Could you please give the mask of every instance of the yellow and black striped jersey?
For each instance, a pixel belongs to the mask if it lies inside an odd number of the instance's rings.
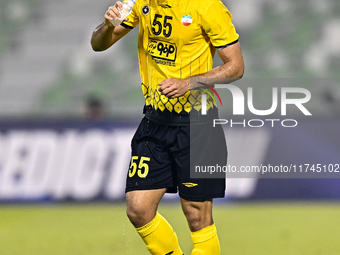
[[[190,96],[189,100],[190,91],[183,96],[173,99],[169,99],[158,91],[159,83],[168,78],[184,78],[205,73],[212,69],[213,63],[213,57],[217,48],[224,47],[237,42],[239,37],[232,22],[232,16],[228,10],[220,0],[137,0],[129,17],[129,21],[122,23],[123,26],[131,28],[135,27],[139,25],[138,53],[139,59],[142,89],[146,102],[146,106],[150,106],[155,110],[164,112],[179,113],[184,112],[188,113],[193,109],[199,111],[201,107],[200,102],[200,94]],[[213,107],[213,99],[208,100],[207,109]]]

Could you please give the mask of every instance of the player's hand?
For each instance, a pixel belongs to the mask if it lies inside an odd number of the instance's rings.
[[[113,27],[113,24],[110,22],[113,20],[117,20],[121,18],[121,16],[119,12],[119,9],[122,9],[123,7],[122,3],[119,1],[118,0],[114,6],[110,6],[106,12],[104,16],[105,20],[105,24],[110,27]],[[127,16],[123,21],[128,21],[128,20]]]
[[[184,95],[185,93],[189,91],[190,87],[190,83],[189,79],[182,79],[170,78],[163,81],[158,84],[160,86],[158,90],[162,93],[161,94],[171,99],[177,98]]]

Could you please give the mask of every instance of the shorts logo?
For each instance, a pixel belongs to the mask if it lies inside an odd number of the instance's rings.
[[[143,7],[142,5],[142,12],[144,16],[145,14],[145,16],[149,14],[150,12],[150,7],[148,5],[144,5]]]
[[[181,20],[181,21],[184,26],[188,26],[192,24],[192,20],[193,21],[191,16],[189,15],[184,15]]]
[[[190,188],[193,187],[198,186],[198,184],[187,182],[189,183],[182,183],[183,185]]]

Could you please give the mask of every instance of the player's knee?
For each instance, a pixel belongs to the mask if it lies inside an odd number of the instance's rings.
[[[128,217],[132,224],[134,224],[138,222],[140,217],[141,217],[141,215],[140,211],[136,208],[132,206],[128,206],[127,209],[126,214],[127,212],[127,217]]]
[[[201,230],[202,229],[205,227],[205,222],[202,221],[200,217],[189,217],[191,216],[187,217],[187,222],[188,220],[189,227],[192,232]]]
[[[153,215],[145,208],[143,206],[139,206],[129,205],[127,208],[127,216],[132,224],[136,227],[141,227],[145,225],[153,219],[154,215]]]
[[[211,203],[203,203],[195,202],[183,201],[182,205],[183,211],[187,219],[187,221],[189,225],[190,230],[193,232],[200,230],[213,224],[212,213],[212,208],[210,204]]]

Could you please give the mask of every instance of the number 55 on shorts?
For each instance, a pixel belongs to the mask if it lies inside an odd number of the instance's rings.
[[[129,171],[129,176],[130,178],[134,176],[137,172],[138,177],[142,178],[146,178],[149,172],[149,166],[147,162],[151,161],[149,157],[146,157],[132,156]],[[140,162],[137,164],[138,160]]]

